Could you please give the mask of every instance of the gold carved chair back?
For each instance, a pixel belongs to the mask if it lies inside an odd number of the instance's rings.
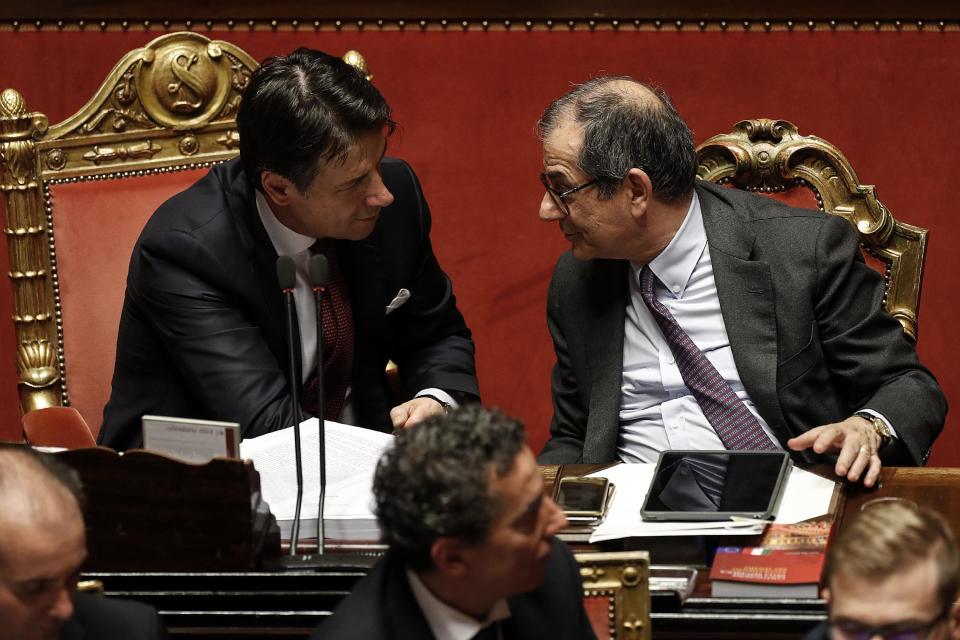
[[[649,555],[647,551],[580,553],[574,555],[579,565],[584,594],[584,606],[598,640],[647,640],[651,639],[649,576]]]
[[[19,93],[10,88],[0,93],[0,184],[4,199],[17,346],[17,366],[20,401],[22,412],[54,406],[75,406],[96,436],[110,388],[127,268],[131,251],[146,220],[163,201],[198,180],[210,167],[238,155],[239,138],[234,122],[242,93],[258,63],[238,47],[191,32],[168,33],[123,56],[85,107],[61,123],[50,127],[44,114],[30,111]],[[343,58],[365,71],[365,63],[359,54],[351,51]]]
[[[776,196],[783,196],[794,190],[809,189],[819,210],[843,217],[857,229],[867,261],[880,270],[886,282],[884,304],[887,311],[901,323],[907,336],[913,341],[917,340],[919,304],[928,230],[897,221],[877,197],[874,185],[862,185],[853,168],[837,147],[819,137],[800,135],[796,126],[784,120],[756,119],[737,122],[732,132],[711,137],[697,148],[698,176],[704,180]]]

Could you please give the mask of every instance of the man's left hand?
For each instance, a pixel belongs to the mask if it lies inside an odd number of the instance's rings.
[[[788,440],[787,445],[792,450],[799,451],[811,448],[818,454],[838,454],[835,471],[838,476],[845,476],[850,482],[857,482],[862,476],[864,487],[872,487],[878,479],[882,464],[877,451],[881,441],[870,421],[858,416],[853,416],[841,422],[819,426],[797,437]]]
[[[419,397],[394,407],[390,412],[390,416],[394,429],[400,429],[412,426],[434,416],[442,416],[445,412],[444,406],[434,399],[429,397]]]

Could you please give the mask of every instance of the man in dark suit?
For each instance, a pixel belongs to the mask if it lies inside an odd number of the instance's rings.
[[[824,569],[822,596],[827,603],[828,620],[810,631],[804,640],[826,640],[830,638],[885,638],[939,640],[960,640],[960,604],[957,599],[960,588],[960,554],[949,525],[939,513],[909,502],[880,500],[866,505],[830,544]]]
[[[141,445],[139,418],[145,413],[240,422],[244,438],[290,426],[295,421],[290,385],[300,385],[305,402],[316,398],[316,307],[308,279],[308,262],[314,253],[326,256],[331,270],[322,312],[324,332],[323,374],[326,417],[381,430],[408,426],[478,394],[472,339],[454,299],[451,284],[435,259],[430,241],[431,216],[415,175],[403,161],[384,157],[387,139],[394,126],[388,104],[362,73],[335,57],[302,48],[287,56],[268,60],[252,75],[237,116],[241,158],[216,167],[195,185],[163,204],[146,225],[132,255],[120,327],[112,394],[105,409],[99,442],[120,450]],[[278,255],[292,255],[297,267],[295,361],[300,379],[289,381],[283,298],[275,276]],[[390,360],[396,363],[405,393],[415,398],[395,406],[384,368]],[[304,403],[308,418],[317,408]]]
[[[836,473],[869,486],[876,482],[882,463],[923,464],[943,423],[947,405],[933,376],[920,365],[899,324],[881,309],[883,279],[864,264],[854,231],[842,218],[791,208],[767,198],[696,181],[696,158],[692,134],[666,96],[628,78],[597,78],[554,101],[538,125],[544,148],[542,220],[557,221],[572,247],[558,262],[549,291],[548,320],[558,358],[552,377],[554,412],[551,435],[540,456],[542,462],[652,461],[663,449],[788,448],[807,461],[836,454]]]
[[[378,465],[374,485],[378,522],[389,551],[312,637],[330,640],[361,638],[375,640],[485,638],[508,640],[549,638],[564,639],[595,638],[583,608],[579,568],[565,545],[553,537],[566,523],[563,513],[543,491],[543,478],[527,445],[521,424],[473,404],[403,432]]]
[[[76,593],[78,573],[87,555],[79,479],[74,472],[49,456],[37,453],[26,447],[8,445],[0,447],[0,640],[112,640],[118,638],[133,640],[160,640],[167,637],[155,609],[139,603],[110,600],[97,596]]]

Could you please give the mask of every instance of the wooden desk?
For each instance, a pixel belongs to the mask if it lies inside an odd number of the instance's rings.
[[[104,582],[108,595],[140,599],[158,607],[174,638],[246,637],[267,638],[305,637],[322,621],[376,560],[372,556],[343,555],[331,568],[311,572],[138,573],[105,573],[89,575]],[[821,600],[710,599],[709,581],[703,577],[693,596],[681,604],[674,598],[655,596],[651,605],[654,638],[799,638],[826,615]],[[868,491],[858,487],[845,487],[839,528],[866,502],[877,497],[902,497],[942,511],[956,531],[960,532],[960,468],[884,468],[878,488]],[[567,465],[543,467],[548,491],[559,477],[591,472],[606,465]],[[829,477],[832,469],[825,467],[815,470]]]

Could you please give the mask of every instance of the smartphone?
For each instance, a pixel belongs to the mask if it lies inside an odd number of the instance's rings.
[[[567,517],[569,522],[573,524],[597,524],[604,518],[612,493],[614,486],[607,478],[599,477],[567,477],[560,480],[556,493],[556,501]]]

